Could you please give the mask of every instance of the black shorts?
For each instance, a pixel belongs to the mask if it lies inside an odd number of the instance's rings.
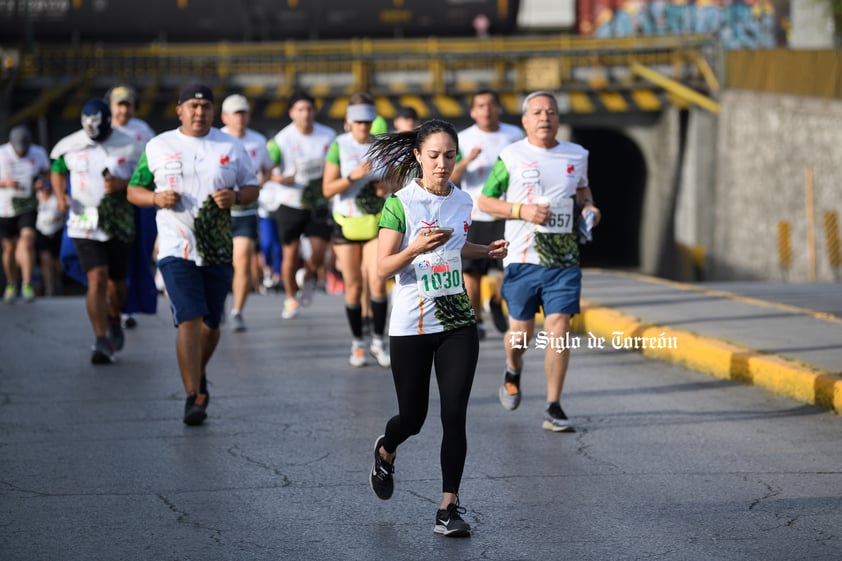
[[[313,210],[298,209],[281,205],[273,214],[282,244],[286,245],[298,241],[302,235],[319,238],[328,241],[331,237],[333,223],[330,217],[329,211],[326,207]]]
[[[60,256],[60,252],[62,240],[62,229],[48,236],[43,234],[39,231],[36,232],[36,251],[39,253],[48,252],[53,258],[58,259]]]
[[[467,235],[467,242],[486,245],[493,241],[504,238],[505,226],[505,220],[496,220],[491,222],[475,221],[470,226]],[[481,276],[486,274],[493,267],[502,269],[500,260],[487,259],[463,259],[463,273]]]
[[[86,273],[98,266],[107,266],[109,279],[113,281],[121,281],[127,278],[129,263],[129,253],[132,245],[113,238],[105,242],[78,238],[72,238],[82,270]]]
[[[35,228],[37,211],[30,211],[17,216],[0,218],[0,239],[11,239],[19,237],[21,231],[25,228]]]

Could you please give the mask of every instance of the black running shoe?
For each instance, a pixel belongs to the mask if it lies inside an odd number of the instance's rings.
[[[487,333],[485,328],[484,323],[481,319],[477,323],[477,329],[478,339],[481,341],[486,339]]]
[[[98,337],[92,347],[91,363],[96,364],[108,364],[112,363],[116,360],[112,346],[108,338],[104,337]]]
[[[574,427],[569,421],[566,415],[558,402],[555,402],[548,405],[547,409],[545,411],[542,427],[543,429],[554,432],[576,432]]]
[[[377,497],[383,500],[388,500],[392,496],[394,489],[394,477],[393,479],[394,468],[393,464],[389,463],[380,456],[379,452],[384,436],[380,436],[376,441],[374,449],[374,463],[370,473],[369,481],[371,488]]]
[[[489,302],[489,307],[495,328],[501,333],[505,334],[508,330],[508,319],[504,313],[501,300],[493,297]]]
[[[206,394],[192,394],[186,398],[185,411],[183,421],[186,425],[195,426],[202,424],[207,417],[206,408]]]
[[[471,537],[471,526],[461,518],[461,515],[466,513],[466,509],[458,505],[458,499],[456,504],[452,503],[445,509],[441,509],[437,511],[435,520],[434,533],[440,534],[446,537]]]
[[[118,351],[123,350],[125,338],[120,317],[112,318],[108,317],[108,322],[107,337],[114,351]]]

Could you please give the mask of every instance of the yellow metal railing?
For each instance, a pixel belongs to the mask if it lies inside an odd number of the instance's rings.
[[[624,87],[637,78],[628,70],[634,62],[657,69],[673,79],[705,88],[719,67],[716,44],[706,37],[667,37],[596,39],[562,35],[546,37],[495,37],[487,39],[451,39],[437,38],[400,40],[296,41],[251,44],[229,43],[205,44],[154,44],[142,47],[98,46],[62,47],[40,47],[36,52],[21,56],[20,77],[24,79],[75,76],[106,76],[135,81],[154,76],[191,77],[225,85],[233,76],[254,76],[275,84],[281,93],[313,81],[315,76],[346,77],[338,81],[347,90],[365,90],[376,94],[402,87],[414,93],[428,95],[444,95],[462,92],[478,82],[504,93],[524,92],[539,72],[548,72],[545,81],[548,88],[565,90]],[[593,80],[594,73],[601,74],[607,79]]]

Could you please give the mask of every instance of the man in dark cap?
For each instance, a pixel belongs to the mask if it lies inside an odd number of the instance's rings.
[[[159,240],[158,263],[169,296],[178,333],[176,339],[177,359],[186,397],[183,421],[188,425],[200,425],[205,419],[209,400],[206,369],[220,338],[220,325],[226,297],[232,282],[232,258],[233,250],[230,207],[255,202],[259,194],[258,180],[248,153],[239,140],[212,127],[214,116],[214,94],[207,85],[192,82],[181,91],[176,110],[181,127],[160,134],[149,141],[128,187],[130,202],[142,207],[156,207]]]
[[[419,119],[418,114],[415,108],[408,106],[403,106],[397,109],[394,119],[393,117],[393,124],[396,132],[402,132],[414,130],[419,124]]]
[[[124,342],[120,313],[125,300],[130,246],[135,234],[133,210],[126,197],[126,187],[140,156],[141,146],[131,136],[112,128],[109,106],[101,99],[91,99],[83,107],[81,114],[82,129],[60,140],[49,154],[53,161],[51,178],[60,211],[68,211],[67,234],[72,240],[88,285],[86,300],[86,306],[96,339],[92,348],[91,361],[95,364],[107,364],[115,361],[115,352],[122,349]],[[68,177],[73,192],[68,195]]]
[[[7,284],[3,295],[4,303],[14,303],[16,296],[17,283],[21,282],[21,295],[25,301],[33,301],[35,294],[31,283],[35,260],[34,250],[36,235],[35,229],[37,212],[36,190],[43,187],[49,171],[49,160],[45,151],[41,146],[33,145],[29,130],[24,126],[16,126],[10,131],[9,142],[0,147],[0,240],[2,240],[2,256],[3,268]]]
[[[328,203],[322,194],[322,179],[326,154],[336,135],[333,129],[315,121],[316,113],[314,100],[306,91],[293,92],[288,101],[288,112],[291,122],[268,142],[268,150],[276,167],[270,180],[278,183],[281,203],[275,212],[275,218],[282,243],[282,277],[286,294],[282,315],[283,319],[292,319],[298,315],[300,305],[305,307],[310,303],[318,271],[323,265],[333,229],[329,219]],[[301,260],[300,255],[302,236],[307,236],[312,250],[309,259]]]

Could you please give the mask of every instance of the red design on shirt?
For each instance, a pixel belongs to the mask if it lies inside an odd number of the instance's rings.
[[[572,164],[568,164],[566,170],[568,175],[572,174],[575,170],[575,166]]]
[[[220,157],[220,165],[225,165],[230,162],[230,157],[226,155]]]
[[[467,221],[463,221],[463,224],[464,232],[467,233],[469,229],[469,225]]]

